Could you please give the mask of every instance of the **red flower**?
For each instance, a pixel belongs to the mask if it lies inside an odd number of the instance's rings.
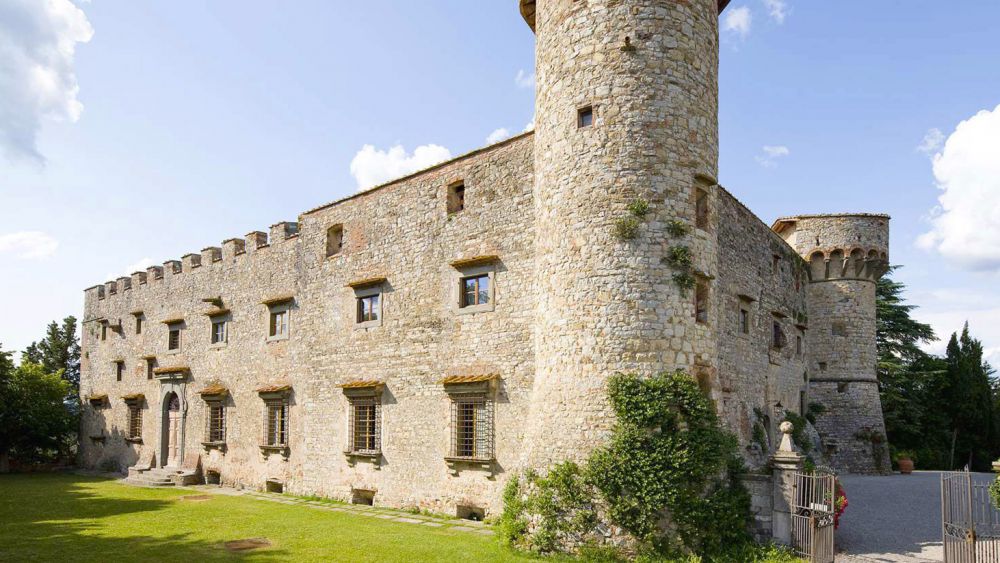
[[[844,490],[838,479],[835,484],[835,510],[834,519],[835,529],[839,527],[839,521],[841,516],[845,511],[849,504]]]

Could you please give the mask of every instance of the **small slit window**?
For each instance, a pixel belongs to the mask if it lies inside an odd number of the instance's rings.
[[[460,212],[464,210],[465,200],[465,190],[466,188],[464,182],[458,182],[448,186],[447,199],[447,212],[451,214]]]
[[[696,322],[704,324],[708,323],[709,315],[709,288],[708,281],[700,278],[697,282],[695,290],[695,316]]]
[[[329,257],[337,255],[341,253],[343,249],[344,235],[344,230],[343,225],[338,224],[330,227],[327,229],[326,250],[326,256]]]
[[[115,361],[114,364],[114,370],[117,381],[122,381],[125,370],[125,363],[122,361]]]
[[[578,128],[586,128],[592,126],[594,117],[593,112],[593,106],[587,106],[577,109],[577,122]]]
[[[142,333],[143,325],[143,315],[138,313],[135,317],[135,334],[138,335]]]
[[[741,334],[749,334],[750,330],[750,326],[749,311],[746,309],[740,309],[739,316],[739,329]]]
[[[696,228],[706,230],[709,226],[709,200],[708,193],[706,190],[698,188],[696,191],[695,202]]]
[[[154,371],[156,366],[156,362],[155,358],[145,358],[146,366],[146,372],[147,380],[151,380],[154,379]]]

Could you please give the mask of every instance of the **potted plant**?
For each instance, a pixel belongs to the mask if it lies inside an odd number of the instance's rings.
[[[896,453],[896,459],[899,470],[901,474],[911,474],[914,469],[914,463],[915,457],[912,452],[903,450]]]

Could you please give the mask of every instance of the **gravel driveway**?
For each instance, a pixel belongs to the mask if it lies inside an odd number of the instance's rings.
[[[839,562],[879,562],[908,563],[938,562],[942,560],[942,543],[940,492],[940,472],[917,472],[910,475],[873,476],[845,475],[840,478],[850,504],[835,535]],[[975,474],[975,479],[987,482],[996,477],[991,474]]]

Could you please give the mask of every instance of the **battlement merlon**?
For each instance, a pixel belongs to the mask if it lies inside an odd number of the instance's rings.
[[[249,252],[253,253],[277,243],[290,240],[297,240],[299,235],[299,222],[282,221],[271,226],[269,232],[254,231],[241,238],[231,238],[222,242],[221,246],[209,246],[196,253],[185,254],[180,260],[174,259],[165,261],[162,266],[152,266],[143,271],[138,271],[85,289],[85,304],[109,298],[137,287],[163,280],[165,276],[175,276],[191,272],[205,266],[220,262],[230,263],[238,257]]]
[[[520,0],[520,12],[522,16],[531,29],[535,31],[536,0]],[[718,0],[718,11],[720,15],[727,7],[731,0]]]
[[[889,216],[885,214],[863,213],[845,213],[841,214],[824,214],[802,215],[780,218],[772,225],[772,230],[780,236],[810,264],[811,278],[814,282],[832,279],[853,279],[875,281],[885,274],[889,265]]]

